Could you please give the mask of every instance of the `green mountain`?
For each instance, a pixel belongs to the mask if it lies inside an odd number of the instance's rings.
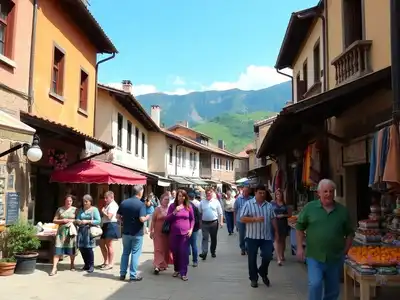
[[[208,135],[213,138],[213,141],[216,145],[218,140],[224,140],[227,149],[235,153],[237,153],[243,150],[245,146],[254,141],[254,137],[253,126],[255,121],[265,119],[275,114],[272,112],[255,112],[247,114],[223,114],[213,119],[208,122],[196,125],[193,129]]]
[[[239,152],[254,139],[253,126],[254,122],[266,118],[275,112],[279,112],[282,108],[291,98],[291,82],[285,82],[265,89],[254,91],[245,91],[237,89],[222,91],[215,91],[195,92],[185,95],[169,95],[158,93],[144,95],[136,97],[149,113],[151,105],[159,105],[161,108],[161,122],[167,127],[174,125],[179,121],[189,121],[189,126],[212,137],[215,145],[219,139],[224,140],[228,150],[235,152]]]
[[[159,93],[148,94],[136,97],[148,112],[151,105],[159,105],[161,108],[161,121],[167,127],[174,125],[179,121],[189,121],[189,124],[192,128],[195,124],[207,122],[214,118],[226,113],[241,114],[246,114],[256,112],[279,112],[287,101],[291,100],[291,82],[285,82],[265,89],[254,91],[244,91],[237,89],[222,91],[215,91],[195,92],[185,95],[168,95]]]

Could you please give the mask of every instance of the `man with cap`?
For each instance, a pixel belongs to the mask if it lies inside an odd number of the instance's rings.
[[[195,221],[195,226],[194,224],[192,235],[190,236],[189,243],[189,253],[192,253],[192,257],[193,267],[197,267],[198,265],[198,247],[197,243],[198,239],[198,234],[200,227],[200,213],[198,208],[200,204],[199,200],[196,199],[196,191],[198,194],[198,191],[197,191],[192,190],[188,192],[188,196],[194,213]]]

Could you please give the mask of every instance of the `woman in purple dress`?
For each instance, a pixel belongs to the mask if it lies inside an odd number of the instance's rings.
[[[188,280],[187,274],[189,261],[189,239],[192,234],[195,221],[193,212],[186,191],[178,189],[174,203],[169,206],[166,218],[170,225],[169,239],[170,248],[173,256],[174,266],[174,270],[173,277],[180,277],[184,282]]]

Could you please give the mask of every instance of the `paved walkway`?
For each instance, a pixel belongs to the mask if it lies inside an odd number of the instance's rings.
[[[68,261],[61,262],[57,276],[49,277],[47,273],[51,267],[47,265],[40,265],[35,273],[30,275],[16,275],[9,277],[0,278],[0,299],[35,300],[85,300],[121,300],[125,299],[146,300],[209,300],[213,299],[224,300],[242,300],[246,299],[261,300],[267,299],[294,300],[302,300],[307,299],[305,294],[306,284],[306,276],[301,264],[290,260],[282,267],[278,267],[273,261],[270,272],[271,285],[270,289],[260,283],[259,288],[255,289],[249,286],[247,267],[247,258],[240,255],[237,245],[237,236],[227,236],[225,227],[220,233],[216,259],[209,258],[197,268],[189,268],[189,282],[184,282],[171,276],[171,270],[158,276],[152,275],[152,242],[146,235],[140,269],[144,278],[143,281],[135,283],[122,282],[118,280],[119,265],[117,264],[114,269],[106,272],[96,271],[90,275],[83,272],[72,272],[68,270]],[[96,257],[96,264],[102,263],[100,253],[97,248]],[[121,243],[117,242],[117,258],[119,259]],[[79,256],[76,263],[81,264],[82,260]]]

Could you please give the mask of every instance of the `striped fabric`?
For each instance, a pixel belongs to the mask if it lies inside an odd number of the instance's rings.
[[[236,214],[236,222],[240,222],[241,209],[246,202],[250,199],[250,197],[246,198],[244,198],[241,194],[236,200],[234,204],[234,210]]]
[[[272,233],[272,225],[271,220],[275,218],[274,210],[272,205],[265,201],[261,206],[257,203],[255,197],[245,203],[241,210],[240,217],[264,217],[264,222],[246,223],[246,238],[255,239],[269,240],[273,240]]]

